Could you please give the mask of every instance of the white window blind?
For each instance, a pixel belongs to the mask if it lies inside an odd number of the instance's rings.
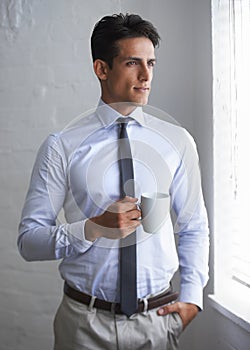
[[[223,299],[230,300],[233,293],[237,293],[237,288],[241,289],[250,298],[250,158],[250,0],[212,0],[213,56],[213,82],[214,136],[214,185],[215,193],[214,198],[215,236],[215,293]],[[248,307],[250,314],[250,305]]]

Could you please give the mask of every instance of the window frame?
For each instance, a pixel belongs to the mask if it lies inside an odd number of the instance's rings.
[[[236,52],[236,44],[232,39],[236,32],[235,17],[232,17],[232,10],[234,15],[236,7],[249,2],[245,0],[234,0],[230,1],[222,0],[212,0],[212,32],[213,54],[213,125],[214,138],[213,142],[214,158],[214,294],[208,296],[212,306],[225,316],[229,318],[249,332],[250,332],[250,307],[246,308],[246,301],[250,299],[250,289],[232,278],[231,274],[233,270],[233,261],[232,257],[235,250],[233,238],[237,229],[237,218],[235,214],[237,211],[237,203],[234,192],[237,191],[238,182],[237,174],[234,166],[237,161],[237,152],[235,152],[236,140],[235,126],[237,123],[237,113],[238,107],[237,92],[238,85],[231,83],[235,77],[235,68]]]

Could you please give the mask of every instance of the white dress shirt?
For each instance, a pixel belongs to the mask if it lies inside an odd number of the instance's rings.
[[[75,289],[108,301],[119,301],[119,240],[100,238],[94,242],[86,241],[84,233],[84,224],[87,219],[101,214],[114,201],[120,199],[118,156],[118,130],[117,119],[121,117],[119,113],[101,101],[97,109],[86,116],[81,117],[62,131],[49,136],[40,147],[33,170],[19,228],[18,247],[22,256],[28,261],[62,259],[59,269],[63,279]],[[202,290],[208,279],[208,223],[202,195],[198,158],[194,142],[186,130],[178,126],[151,116],[138,107],[130,116],[131,120],[127,128],[133,157],[135,185],[135,195],[138,199],[143,192],[163,192],[171,195],[171,211],[175,217],[169,215],[167,220],[156,234],[146,234],[141,224],[137,231],[137,293],[139,298],[159,292],[168,286],[176,270],[180,265],[181,279],[180,301],[197,304],[202,309]],[[58,214],[63,207],[66,222],[57,222]],[[174,233],[178,234],[178,254],[176,246]]]

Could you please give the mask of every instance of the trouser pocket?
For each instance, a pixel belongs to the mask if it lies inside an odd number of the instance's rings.
[[[170,315],[169,313],[168,324],[168,335],[167,350],[174,350],[178,349],[179,343],[179,339],[183,329],[183,324],[180,315],[177,313],[171,313]]]

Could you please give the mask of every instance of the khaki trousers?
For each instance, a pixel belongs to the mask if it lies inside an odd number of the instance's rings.
[[[135,314],[128,318],[124,315],[116,315],[115,313],[98,309],[79,303],[64,295],[63,299],[56,314],[54,324],[55,343],[54,350],[150,350],[173,350],[178,349],[179,337],[182,330],[182,322],[178,314],[171,314],[164,316],[157,316],[157,308],[140,314]]]

